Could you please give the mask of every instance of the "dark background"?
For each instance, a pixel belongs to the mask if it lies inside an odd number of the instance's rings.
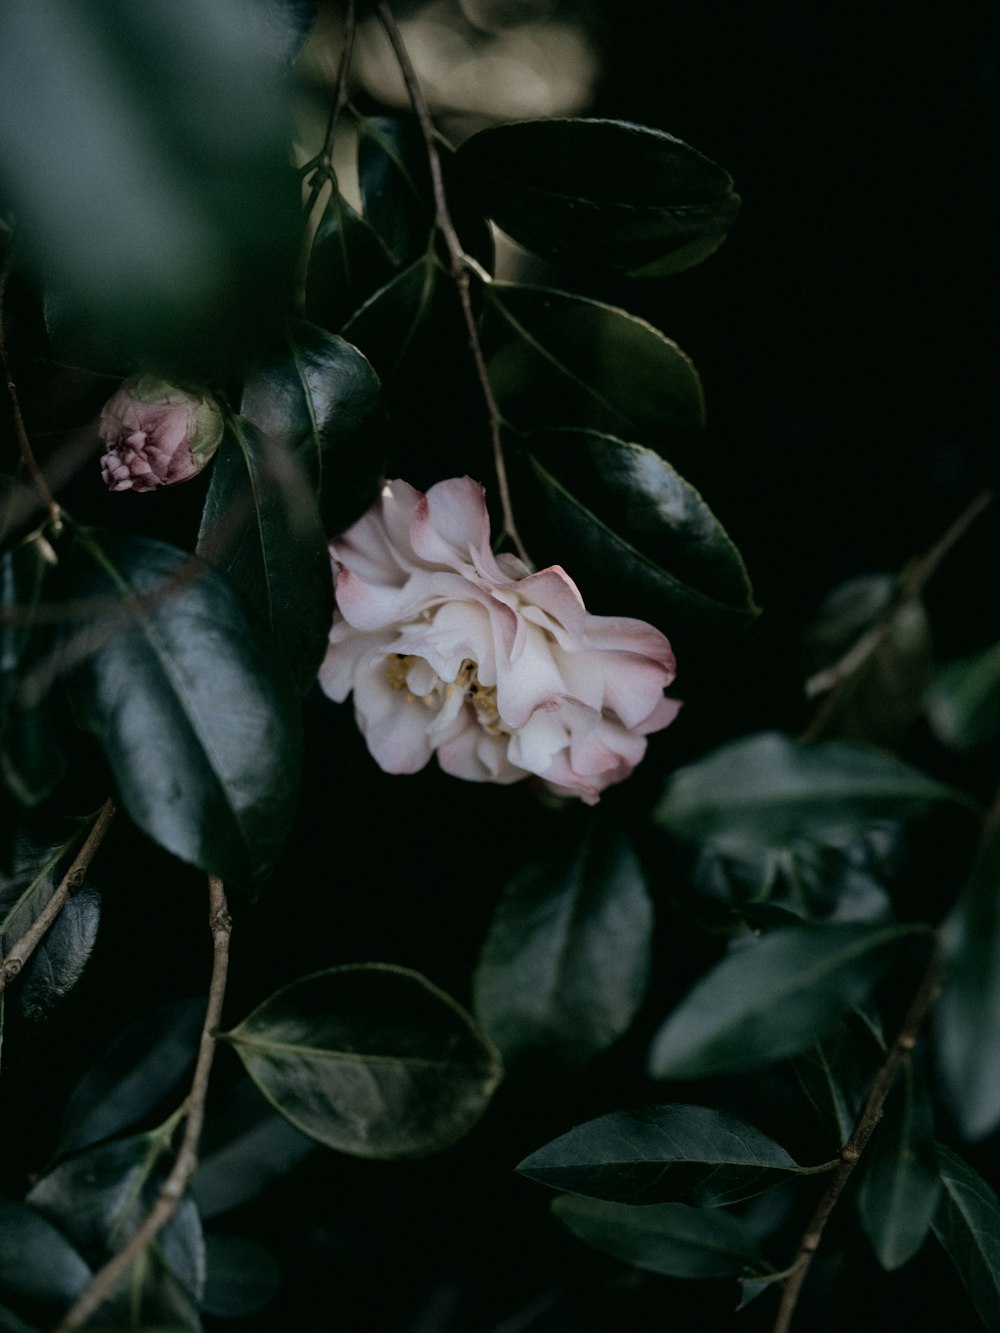
[[[973,0],[948,9],[921,3],[606,2],[596,18],[603,73],[591,113],[667,129],[728,168],[744,200],[728,243],[702,266],[661,284],[611,287],[582,277],[575,286],[646,316],[690,353],[704,380],[710,421],[705,441],[677,465],[702,491],[743,552],[765,616],[727,649],[705,684],[680,677],[681,693],[698,704],[655,749],[667,765],[732,734],[802,723],[798,637],[827,590],[852,573],[897,569],[930,546],[996,472],[997,93],[1000,62],[995,6]],[[663,940],[652,1001],[633,1036],[586,1074],[567,1078],[536,1071],[507,1082],[488,1118],[467,1141],[444,1156],[407,1166],[358,1163],[321,1150],[257,1201],[223,1220],[223,1230],[260,1239],[279,1259],[285,1278],[274,1304],[255,1319],[212,1323],[253,1333],[317,1328],[344,1333],[633,1333],[769,1328],[771,1297],[734,1317],[734,1284],[692,1284],[632,1274],[572,1241],[547,1222],[548,1193],[513,1176],[518,1159],[572,1123],[649,1095],[640,1078],[644,1042],[691,966]],[[479,790],[432,773],[394,780],[375,772],[348,714],[317,695],[309,701],[309,759],[300,824],[282,868],[258,905],[235,904],[234,971],[226,1018],[234,1023],[278,984],[337,961],[391,961],[417,967],[465,1002],[475,956],[506,874],[579,820],[541,809],[525,790]],[[125,828],[100,866],[106,914],[93,961],[72,1002],[42,1027],[10,1024],[1,1129],[8,1144],[5,1187],[16,1192],[50,1153],[68,1087],[130,1014],[203,987],[208,965],[202,880]],[[948,1263],[934,1242],[903,1272],[886,1279],[856,1239],[837,1255],[837,1226],[798,1316],[802,1330],[904,1328],[911,1332],[978,1327]],[[991,512],[949,558],[927,593],[941,658],[973,651],[1000,637],[998,518]],[[657,793],[640,776],[607,802],[627,819],[640,817]],[[651,885],[661,904],[669,898],[671,865],[661,862]],[[996,1167],[989,1145],[971,1155],[982,1170]],[[238,1074],[223,1050],[219,1087]]]

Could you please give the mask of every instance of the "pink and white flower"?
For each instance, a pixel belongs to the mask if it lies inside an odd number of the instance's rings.
[[[202,471],[216,451],[223,435],[223,415],[209,395],[189,392],[153,374],[144,373],[128,378],[103,407],[98,433],[107,448],[100,462],[102,477],[109,490],[146,492],[188,480]]]
[[[319,682],[328,696],[342,703],[353,690],[356,718],[372,755],[384,771],[403,775],[423,769],[433,753],[444,771],[460,778],[508,784],[535,774],[560,793],[577,795],[592,805],[603,789],[626,778],[644,756],[647,735],[669,725],[681,706],[662,692],[674,680],[675,660],[666,636],[642,620],[588,614],[576,585],[558,565],[531,574],[517,557],[490,551],[490,525],[482,488],[468,477],[440,481],[424,495],[401,480],[388,482],[374,508],[332,544],[337,610]]]

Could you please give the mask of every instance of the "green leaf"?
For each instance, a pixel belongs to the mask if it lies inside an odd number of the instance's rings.
[[[0,1233],[4,1242],[0,1249],[0,1293],[5,1299],[18,1298],[55,1311],[72,1303],[87,1284],[92,1276],[90,1267],[62,1232],[34,1208],[0,1198]]]
[[[736,1276],[748,1271],[757,1272],[765,1268],[750,1230],[740,1218],[716,1209],[699,1209],[676,1203],[639,1206],[567,1195],[553,1201],[553,1213],[576,1237],[634,1267],[670,1276],[701,1279]]]
[[[861,1106],[865,1088],[864,1073],[861,1064],[857,1034],[841,1019],[832,1028],[828,1036],[822,1042],[816,1042],[791,1060],[792,1069],[806,1098],[812,1106],[821,1122],[831,1131],[831,1137],[838,1147],[847,1142],[853,1132]]]
[[[937,1144],[937,1160],[943,1189],[932,1225],[935,1234],[953,1261],[979,1315],[988,1330],[996,1329],[1000,1321],[1000,1201],[990,1187],[973,1169],[947,1148]]]
[[[376,291],[392,278],[394,269],[393,262],[378,235],[338,191],[334,189],[316,232],[306,273],[305,313],[310,320],[329,329],[336,329]]]
[[[728,173],[679,140],[658,130],[613,120],[555,119],[495,126],[471,137],[458,151],[457,162],[481,208],[520,244],[558,263],[604,265],[642,277],[659,277],[699,262],[721,244],[738,211],[739,202]]]
[[[927,612],[918,599],[897,607],[875,646],[847,677],[841,678],[834,669],[854,645],[895,607],[900,583],[894,575],[883,573],[855,577],[835,588],[825,600],[817,620],[807,635],[806,649],[810,662],[809,693],[820,695],[836,688],[836,703],[823,728],[828,736],[893,747],[923,715],[924,694],[933,674],[933,649]]]
[[[735,547],[698,492],[651,449],[586,430],[553,430],[525,436],[509,461],[515,506],[527,545],[535,556],[565,565],[585,584],[590,600],[672,625],[682,616],[748,620],[758,613],[744,565]]]
[[[604,826],[591,832],[572,856],[527,867],[507,886],[484,945],[474,980],[474,1008],[477,1018],[508,1062],[533,1051],[543,1051],[572,1063],[582,1062],[602,1052],[627,1030],[645,994],[649,970],[653,917],[642,868],[631,845],[617,828]]]
[[[247,610],[262,621],[303,694],[314,682],[326,649],[333,613],[333,589],[327,545],[311,485],[296,457],[244,419],[231,417],[214,463],[212,479],[205,501],[197,547],[198,555],[229,578],[243,598]]]
[[[782,1147],[750,1125],[722,1111],[691,1105],[658,1105],[635,1111],[618,1111],[581,1124],[530,1155],[516,1167],[520,1173],[553,1188],[598,1198],[633,1204],[676,1202],[714,1207],[749,1199],[802,1170]]]
[[[843,742],[804,743],[777,732],[763,732],[729,743],[679,771],[672,777],[654,816],[659,825],[676,836],[694,840],[711,840],[719,846],[740,850],[786,844],[797,839],[821,841],[825,834],[859,828],[872,821],[904,818],[941,799],[969,804],[965,796],[882,752]]]
[[[385,410],[379,380],[366,358],[352,344],[305,321],[293,321],[286,330],[286,353],[255,369],[245,383],[241,411],[270,439],[294,451],[305,467],[315,489],[326,535],[335,537],[365,513],[380,493],[385,446]]]
[[[654,1078],[695,1078],[758,1068],[801,1052],[832,1029],[837,1018],[868,995],[887,966],[894,946],[914,933],[914,927],[833,925],[820,927],[797,926],[777,929],[732,951],[691,989],[655,1035],[649,1057],[649,1071]]]
[[[35,806],[48,796],[66,771],[66,760],[59,739],[52,701],[38,681],[45,676],[39,668],[52,646],[53,628],[40,621],[40,613],[54,581],[51,548],[43,537],[25,542],[0,557],[0,771],[8,789],[22,805]]]
[[[56,1156],[61,1157],[115,1135],[151,1114],[194,1065],[206,1007],[203,999],[188,999],[169,1002],[130,1024],[74,1086],[63,1114],[61,1134]]]
[[[903,1265],[921,1249],[929,1231],[942,1186],[935,1158],[933,1140],[933,1109],[925,1079],[909,1056],[902,1063],[884,1108],[883,1117],[864,1157],[862,1178],[857,1200],[863,1226],[882,1267],[891,1271]]]
[[[927,692],[928,719],[937,737],[946,745],[964,751],[995,742],[1000,736],[1000,642],[983,651],[949,664],[941,669]]]
[[[5,203],[18,217],[21,237],[35,267],[44,270],[49,328],[62,354],[83,348],[92,362],[176,367],[206,378],[206,367],[232,368],[257,346],[287,302],[299,240],[295,173],[288,167],[289,93],[285,70],[275,56],[275,32],[261,5],[219,0],[208,23],[199,0],[152,0],[140,9],[123,0],[82,7],[69,0],[37,5],[30,0],[12,0],[5,13],[5,38],[0,56],[0,120],[5,126]]]
[[[61,1228],[89,1263],[98,1268],[135,1232],[153,1204],[166,1173],[162,1160],[165,1144],[156,1134],[145,1134],[101,1144],[63,1162],[37,1181],[26,1201]],[[146,1250],[144,1302],[176,1316],[174,1286],[179,1283],[192,1301],[199,1301],[205,1284],[205,1255],[200,1221],[194,1203],[185,1197],[179,1209]]]
[[[81,820],[50,820],[20,827],[15,838],[13,860],[9,871],[0,868],[0,956],[4,956],[32,925],[49,902],[80,841],[83,830]],[[80,978],[94,946],[100,918],[100,894],[92,883],[84,882],[69,899],[17,979],[17,1003],[20,1011],[33,1020],[44,1017],[72,988]]]
[[[227,880],[250,883],[266,875],[284,840],[292,818],[301,759],[301,720],[297,699],[269,644],[251,628],[229,583],[200,561],[158,541],[90,529],[80,532],[63,558],[69,599],[108,609],[66,629],[65,664],[73,667],[69,683],[82,723],[98,736],[113,771],[121,801],[135,823],[173,854]]]
[[[425,343],[432,343],[439,326],[457,315],[458,308],[450,280],[434,257],[427,254],[419,258],[373,295],[343,326],[342,335],[358,347],[371,362],[382,381],[389,384],[420,351]]]
[[[244,1237],[211,1233],[206,1239],[207,1277],[202,1306],[203,1312],[214,1317],[238,1318],[257,1313],[273,1299],[281,1282],[281,1272],[273,1256],[262,1246]]]
[[[944,989],[934,1015],[937,1063],[945,1094],[964,1137],[977,1140],[991,1133],[1000,1123],[1000,830],[995,825],[979,852],[966,885],[941,929]]]
[[[493,282],[486,287],[487,312],[483,337],[491,383],[503,415],[515,425],[586,427],[659,446],[669,442],[674,430],[697,431],[704,425],[704,400],[700,380],[689,358],[675,344],[652,325],[616,307],[549,288]]]
[[[272,1104],[298,1128],[328,1146],[357,1156],[389,1159],[418,1156],[446,1147],[465,1134],[484,1111],[502,1074],[497,1055],[457,1003],[417,973],[402,968],[373,964],[332,968],[291,983],[264,1001],[245,1021],[222,1038],[233,1045],[251,1076]]]

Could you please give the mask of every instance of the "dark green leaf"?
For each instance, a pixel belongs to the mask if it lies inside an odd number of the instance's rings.
[[[262,19],[265,26],[265,42],[277,57],[291,65],[296,60],[307,40],[316,18],[318,9],[318,0],[254,0],[260,7]]]
[[[124,808],[143,830],[174,854],[228,880],[247,883],[265,875],[283,842],[293,814],[301,753],[301,720],[297,699],[269,644],[251,628],[229,583],[200,562],[167,545],[143,538],[93,530],[81,533],[64,557],[70,598],[108,608],[105,613],[68,627],[64,661],[75,668],[69,681],[83,723],[98,735],[112,768]]]
[[[392,278],[393,263],[376,233],[336,189],[331,196],[317,230],[310,256],[306,278],[305,311],[309,319],[328,329],[336,329],[376,291]]]
[[[164,1177],[163,1159],[164,1141],[149,1133],[100,1145],[68,1159],[40,1179],[28,1195],[28,1202],[62,1230],[88,1261],[98,1268],[134,1233],[153,1204]],[[148,1299],[154,1306],[176,1316],[173,1286],[178,1283],[194,1302],[200,1299],[205,1283],[204,1244],[197,1209],[187,1197],[150,1247],[149,1258],[159,1255],[159,1262],[147,1264]]]
[[[606,265],[641,277],[662,276],[700,262],[722,242],[738,211],[739,199],[726,172],[681,141],[658,130],[613,120],[558,119],[502,125],[477,133],[460,148],[456,159],[482,209],[519,243],[556,262]]]
[[[535,557],[564,564],[585,584],[589,598],[623,611],[641,610],[664,624],[675,624],[679,616],[749,619],[757,613],[747,575],[737,550],[698,492],[651,449],[588,431],[554,430],[526,436],[510,463],[515,505],[526,542]]]
[[[53,1308],[67,1306],[73,1302],[91,1278],[91,1269],[63,1233],[38,1211],[26,1205],[0,1199],[0,1234],[4,1243],[0,1246],[0,1293],[5,1299],[18,1298],[29,1301],[34,1305]]]
[[[367,359],[349,342],[301,320],[290,324],[286,336],[287,354],[255,369],[245,384],[241,410],[267,437],[295,452],[305,467],[315,489],[326,534],[335,537],[365,513],[380,493],[385,444],[385,411],[379,381]]]
[[[693,1078],[757,1068],[803,1051],[830,1031],[838,1017],[867,996],[888,964],[893,947],[913,933],[913,927],[837,925],[832,926],[779,928],[729,954],[694,986],[671,1014],[654,1039],[649,1058],[650,1073],[657,1078]]]
[[[995,742],[1000,735],[1000,642],[990,648],[945,666],[932,683],[927,695],[928,718],[935,733],[942,742],[956,749],[967,750]]]
[[[415,354],[414,346],[430,340],[429,331],[435,331],[437,323],[447,318],[446,311],[457,312],[457,302],[452,299],[450,280],[432,256],[423,255],[372,296],[343,326],[342,333],[369,359],[383,382],[391,382]]]
[[[0,474],[0,552],[7,550],[26,536],[29,529],[44,517],[44,506],[35,491],[29,488],[13,476]]]
[[[202,1309],[205,1314],[218,1317],[237,1318],[256,1313],[270,1302],[278,1288],[281,1276],[277,1263],[270,1253],[259,1244],[239,1236],[212,1234],[206,1236],[207,1277]]]
[[[858,1203],[862,1224],[882,1267],[891,1271],[903,1265],[920,1250],[928,1234],[942,1188],[933,1146],[933,1109],[928,1088],[919,1068],[909,1056],[903,1061],[884,1107],[883,1118],[865,1155]]]
[[[40,685],[39,665],[51,649],[52,627],[39,622],[39,612],[54,582],[51,549],[44,538],[27,541],[0,557],[0,750],[0,770],[10,792],[24,805],[35,806],[49,794],[66,770],[66,760],[58,738],[52,703],[44,686]]]
[[[567,1195],[553,1201],[553,1212],[577,1237],[635,1267],[670,1276],[701,1279],[739,1275],[746,1271],[760,1271],[764,1265],[756,1250],[753,1235],[740,1218],[716,1209],[699,1209],[676,1203],[639,1206]]]
[[[362,1157],[391,1158],[418,1156],[446,1147],[468,1131],[485,1109],[502,1073],[497,1056],[466,1014],[453,1000],[416,973],[402,968],[374,964],[332,968],[292,983],[270,997],[224,1039],[233,1044],[252,1078],[276,1108],[298,1128],[328,1146]]]
[[[57,1155],[61,1157],[121,1132],[149,1115],[186,1074],[195,1060],[205,1011],[204,999],[172,1001],[130,1024],[74,1087],[65,1109]]]
[[[942,952],[945,970],[945,988],[935,1011],[936,1053],[944,1090],[964,1137],[977,1140],[991,1133],[1000,1123],[1000,830],[995,825],[978,855],[960,898],[942,926]]]
[[[50,821],[22,826],[15,837],[13,861],[9,872],[0,869],[0,956],[4,956],[27,931],[50,900],[82,837],[82,822],[73,820]],[[30,1019],[42,1018],[79,980],[93,947],[100,918],[100,894],[92,883],[86,882],[69,899],[21,973],[17,983],[17,1006]]]
[[[813,1044],[791,1060],[792,1069],[805,1095],[838,1147],[847,1142],[853,1132],[861,1106],[865,1085],[857,1035],[844,1020],[837,1022],[824,1040]]]
[[[475,1015],[508,1062],[531,1051],[547,1051],[570,1062],[584,1061],[606,1049],[628,1028],[643,998],[648,980],[653,919],[642,868],[629,842],[617,828],[604,826],[594,831],[571,857],[528,867],[510,883],[500,904],[484,946],[474,980]]]
[[[198,1170],[192,1182],[191,1193],[203,1218],[208,1219],[236,1208],[254,1198],[274,1179],[287,1173],[316,1147],[315,1141],[299,1131],[274,1110],[248,1077],[236,1082],[221,1102],[210,1107],[200,1149]]]
[[[517,1171],[555,1189],[632,1204],[675,1202],[715,1207],[751,1198],[801,1170],[785,1149],[753,1127],[722,1111],[691,1105],[659,1105],[632,1112],[614,1112],[578,1126],[539,1149],[519,1164]]]
[[[358,118],[358,172],[365,219],[380,237],[397,264],[406,265],[427,251],[436,216],[427,147],[415,117],[382,116]],[[461,177],[455,179],[452,148],[438,135],[435,144],[442,169],[451,218],[465,251],[474,257],[484,270],[493,271],[493,237],[483,216],[468,206],[463,194]]]
[[[198,0],[155,0],[138,7],[122,0],[82,8],[69,0],[38,6],[30,0],[14,0],[5,13],[5,36],[0,57],[0,118],[5,126],[5,202],[18,217],[20,235],[46,279],[49,327],[61,354],[81,348],[97,361],[186,368],[204,378],[207,366],[231,367],[259,342],[287,301],[299,236],[294,172],[288,166],[289,105],[286,72],[275,56],[275,29],[262,5],[223,0],[213,6],[211,23]]]
[[[487,311],[483,340],[491,383],[503,414],[515,425],[587,427],[662,447],[677,427],[689,432],[704,426],[704,400],[700,380],[689,358],[673,342],[647,322],[613,306],[552,289],[493,282],[486,287]]]
[[[825,600],[818,619],[808,632],[806,648],[810,661],[809,693],[818,695],[837,688],[836,706],[827,719],[824,731],[828,736],[892,747],[923,714],[925,691],[933,673],[933,652],[926,610],[917,599],[898,607],[875,646],[850,674],[842,678],[835,669],[844,655],[891,610],[898,596],[899,580],[891,574],[870,574],[851,579],[835,589]]]
[[[262,620],[302,692],[312,686],[324,655],[333,616],[333,588],[327,544],[312,488],[297,457],[239,416],[230,420],[214,463],[212,480],[205,502],[197,548],[201,558],[225,574],[241,594],[248,610]]]
[[[777,732],[764,732],[733,741],[674,774],[654,815],[659,825],[677,836],[694,840],[709,839],[724,848],[742,849],[786,844],[797,839],[821,841],[827,833],[859,828],[872,821],[904,818],[941,799],[969,803],[963,795],[884,753],[844,742],[803,743]]]
[[[1000,1326],[1000,1199],[977,1173],[950,1150],[939,1144],[937,1148],[937,1160],[943,1189],[933,1222],[934,1233],[952,1259],[979,1315],[988,1331]]]

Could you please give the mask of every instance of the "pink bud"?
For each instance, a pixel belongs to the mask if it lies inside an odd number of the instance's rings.
[[[105,405],[101,413],[99,434],[107,449],[101,459],[102,478],[110,490],[142,492],[188,480],[198,474],[213,456],[223,435],[223,414],[210,396],[186,391],[155,375],[144,373],[128,378]]]

